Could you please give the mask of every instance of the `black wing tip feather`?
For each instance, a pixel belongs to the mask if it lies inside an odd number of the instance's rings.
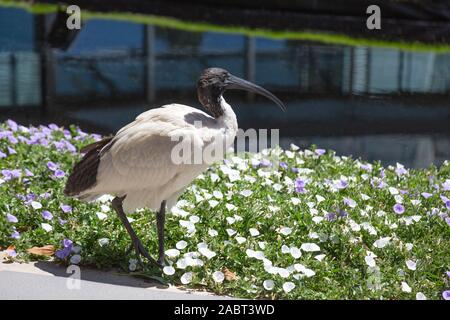
[[[101,150],[106,146],[112,141],[113,137],[106,137],[101,140],[88,145],[82,148],[80,152],[85,154],[81,160],[75,165],[65,185],[64,194],[67,196],[75,196],[88,189],[96,184],[96,178],[98,167],[100,162]]]

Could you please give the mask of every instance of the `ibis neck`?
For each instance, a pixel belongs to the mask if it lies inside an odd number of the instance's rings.
[[[217,121],[225,128],[230,130],[235,133],[237,131],[238,127],[236,115],[231,107],[225,100],[222,96],[220,96],[219,101],[221,113],[220,117],[216,117]]]

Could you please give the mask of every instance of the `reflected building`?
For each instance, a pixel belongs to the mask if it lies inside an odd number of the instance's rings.
[[[450,54],[369,47],[335,45],[312,42],[258,38],[241,35],[207,32],[191,32],[121,21],[103,20],[87,20],[67,51],[51,48],[48,37],[56,14],[33,15],[23,10],[0,7],[0,108],[2,120],[10,117],[23,122],[40,123],[79,124],[83,129],[103,133],[111,133],[132,120],[142,111],[174,101],[199,107],[195,91],[197,76],[205,68],[212,66],[224,67],[233,73],[265,87],[281,98],[287,104],[288,112],[284,115],[269,102],[249,94],[227,92],[227,100],[233,105],[242,128],[280,128],[281,144],[287,147],[291,141],[305,147],[312,143],[335,150],[341,154],[392,163],[398,161],[411,166],[425,166],[432,162],[437,164],[450,157]]]

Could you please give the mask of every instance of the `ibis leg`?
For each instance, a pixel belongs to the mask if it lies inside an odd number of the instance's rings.
[[[158,213],[157,214],[157,223],[158,239],[159,257],[158,262],[161,266],[165,264],[164,259],[165,254],[164,245],[164,230],[165,218],[166,204],[166,200],[162,201],[160,209]]]
[[[121,197],[115,197],[112,201],[112,207],[114,208],[126,229],[132,241],[133,246],[137,254],[139,260],[140,262],[140,254],[146,258],[153,264],[161,268],[161,265],[152,258],[142,244],[140,240],[133,229],[127,218],[125,213],[124,213],[122,205],[125,198],[125,196]]]

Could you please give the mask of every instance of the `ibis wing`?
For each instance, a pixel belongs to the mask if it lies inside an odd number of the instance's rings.
[[[182,141],[192,141],[194,146],[200,147],[204,144],[199,130],[191,126],[181,127],[175,126],[169,123],[155,122],[139,122],[122,131],[114,138],[110,149],[102,155],[97,177],[98,187],[107,193],[122,190],[133,190],[150,188],[157,189],[165,186],[176,177],[192,169],[189,164],[181,163],[180,158],[180,150]]]

